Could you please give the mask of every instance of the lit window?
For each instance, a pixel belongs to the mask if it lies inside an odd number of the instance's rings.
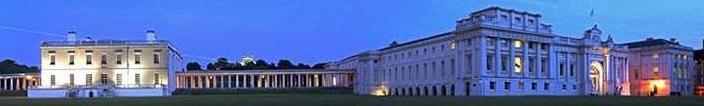
[[[515,68],[514,72],[519,73],[523,72],[522,71],[522,64],[523,66],[522,58],[520,57],[515,57],[514,60],[514,66],[515,66],[514,70]]]
[[[92,85],[92,74],[86,74],[86,81],[85,79],[86,83],[85,81],[86,85]]]
[[[141,78],[140,74],[135,74],[135,83],[136,85],[140,85],[141,83],[140,78],[141,80],[140,76]]]
[[[655,53],[657,54],[653,54],[652,58],[654,59],[658,59],[659,58],[659,54]]]
[[[523,42],[519,40],[515,40],[514,43],[514,47],[517,48],[522,48],[523,46]]]
[[[656,77],[657,75],[660,71],[660,68],[658,67],[654,67],[653,69],[653,73]]]
[[[456,43],[454,42],[450,44],[450,49],[453,50],[456,48]]]

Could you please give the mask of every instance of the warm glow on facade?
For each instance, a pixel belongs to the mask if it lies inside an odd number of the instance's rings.
[[[388,89],[387,87],[382,85],[382,86],[377,87],[376,89],[372,90],[371,95],[374,96],[387,96],[388,94]]]

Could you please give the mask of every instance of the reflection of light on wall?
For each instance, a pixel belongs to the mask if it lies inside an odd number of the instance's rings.
[[[378,87],[373,90],[370,95],[375,96],[387,96],[388,92],[388,88],[386,86],[382,85]]]
[[[656,87],[660,89],[662,89],[662,88],[667,86],[664,80],[651,80],[650,83],[651,89],[655,88]]]

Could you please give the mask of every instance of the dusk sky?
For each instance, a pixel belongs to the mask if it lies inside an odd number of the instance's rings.
[[[704,2],[697,0],[680,0],[674,1],[652,0],[529,0],[525,1],[509,0],[274,0],[228,1],[214,0],[210,1],[194,0],[126,0],[104,1],[82,0],[2,0],[0,6],[0,59],[14,59],[24,64],[35,65],[39,64],[39,46],[41,41],[62,40],[68,30],[76,30],[81,38],[89,36],[95,39],[144,40],[144,31],[151,28],[157,32],[159,39],[172,41],[184,55],[185,62],[198,61],[202,64],[218,57],[226,57],[234,60],[245,54],[252,54],[257,58],[271,62],[280,59],[288,59],[296,63],[314,64],[319,62],[334,61],[365,51],[381,48],[395,40],[403,42],[430,36],[440,33],[453,30],[455,26],[455,21],[467,17],[471,12],[492,6],[497,6],[542,14],[542,21],[553,26],[554,34],[572,37],[582,37],[582,32],[597,23],[605,34],[602,36],[612,35],[616,43],[622,43],[643,40],[649,37],[669,39],[674,38],[685,45],[698,49],[702,48],[702,41],[704,34]],[[594,22],[588,15],[594,9]]]

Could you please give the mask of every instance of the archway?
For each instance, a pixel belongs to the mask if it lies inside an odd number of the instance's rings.
[[[604,83],[603,85],[604,79],[604,69],[602,64],[596,61],[595,61],[591,63],[589,73],[589,78],[591,82],[590,84],[591,84],[590,94],[595,95],[600,95],[604,94]]]

